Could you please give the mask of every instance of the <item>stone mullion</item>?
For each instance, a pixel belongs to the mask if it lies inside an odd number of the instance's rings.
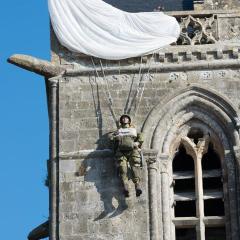
[[[204,198],[203,185],[202,166],[202,158],[203,156],[207,151],[209,143],[209,136],[204,136],[204,138],[199,140],[195,148],[194,149],[196,154],[195,161],[195,178],[196,194],[196,198],[197,216],[199,219],[199,221],[197,225],[197,239],[200,240],[205,240],[205,232],[204,213]]]
[[[209,136],[204,136],[204,138],[200,138],[198,139],[198,143],[196,144],[189,138],[188,137],[182,138],[182,142],[186,148],[187,153],[191,156],[193,157],[194,161],[195,183],[195,188],[196,208],[196,216],[198,219],[198,223],[196,224],[197,240],[205,240],[205,234],[204,213],[204,197],[203,190],[202,169],[202,158],[203,154],[207,151],[209,142]]]
[[[197,216],[199,219],[199,221],[196,227],[197,233],[197,240],[205,240],[205,234],[204,215],[204,205],[203,190],[202,171],[201,158],[202,160],[202,154],[197,154],[197,157],[195,161],[195,178],[196,196],[196,210]]]

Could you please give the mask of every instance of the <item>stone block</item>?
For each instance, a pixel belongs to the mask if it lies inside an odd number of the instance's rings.
[[[60,142],[59,147],[59,151],[62,152],[74,152],[76,149],[76,144],[75,140],[67,140],[61,139]]]
[[[79,221],[75,221],[73,225],[73,232],[74,236],[76,233],[76,235],[88,233],[88,220],[84,218],[80,218],[80,219],[77,220]],[[92,234],[94,234],[93,232]]]
[[[67,173],[71,172],[69,173],[75,173],[76,171],[76,165],[75,161],[69,160],[61,160],[60,163],[60,167],[59,167],[61,172]]]
[[[74,190],[74,184],[72,183],[67,182],[63,182],[61,183],[60,184],[60,191],[63,192],[69,192]]]
[[[60,228],[60,236],[71,236],[73,233],[73,223],[71,222],[63,222],[65,223],[60,223],[59,230]]]
[[[59,205],[60,208],[62,213],[67,212],[65,213],[70,213],[74,211],[74,206],[75,208],[74,203],[70,202],[72,203],[67,202],[63,203],[65,202],[60,202]]]
[[[80,191],[76,193],[76,197],[77,201],[81,203],[82,206],[83,204],[83,206],[87,204],[88,204],[90,199],[89,198],[89,192],[87,191]]]

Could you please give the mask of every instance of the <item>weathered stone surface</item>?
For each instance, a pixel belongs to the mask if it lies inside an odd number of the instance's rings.
[[[144,58],[135,58],[118,62],[102,60],[104,68],[104,75],[100,69],[99,59],[95,59],[98,73],[101,77],[96,77],[96,69],[92,68],[89,58],[69,52],[59,44],[53,36],[53,62],[70,67],[58,80],[58,95],[57,107],[58,119],[57,140],[59,176],[57,188],[58,194],[59,240],[93,239],[134,240],[175,240],[175,226],[191,226],[194,221],[199,239],[204,239],[204,221],[206,225],[213,224],[215,215],[210,219],[204,219],[203,205],[199,204],[198,209],[200,214],[192,219],[176,219],[174,215],[174,187],[172,161],[181,143],[185,144],[188,154],[199,159],[207,148],[200,144],[195,146],[188,134],[193,127],[201,129],[211,140],[222,161],[224,202],[225,206],[225,218],[219,216],[215,219],[219,226],[226,222],[226,232],[230,240],[238,240],[240,231],[238,221],[240,210],[234,211],[238,208],[239,170],[239,153],[232,149],[239,149],[240,81],[239,83],[240,68],[239,54],[240,50],[238,28],[239,12],[232,11],[175,12],[180,22],[184,23],[185,30],[194,25],[194,32],[204,34],[197,40],[190,34],[181,40],[181,44],[189,37],[188,45],[178,45],[166,47],[155,54]],[[141,173],[143,193],[140,198],[136,198],[134,186],[130,181],[130,198],[124,199],[109,138],[116,125],[112,112],[118,117],[124,112],[130,114],[138,130],[144,133],[145,162]],[[201,186],[201,175],[196,175],[199,199],[203,202],[204,193]],[[214,42],[209,40],[214,35]],[[199,27],[204,23],[204,28]],[[195,160],[198,165],[199,160]]]
[[[31,56],[27,55],[16,54],[8,58],[8,62],[15,65],[25,69],[36,73],[42,75],[46,77],[53,77],[59,75],[65,71],[66,69],[63,67],[59,65],[55,65],[47,61],[42,60]]]

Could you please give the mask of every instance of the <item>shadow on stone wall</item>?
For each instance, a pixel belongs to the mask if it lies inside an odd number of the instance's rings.
[[[101,153],[96,156],[96,152],[89,154],[82,163],[80,167],[79,166],[78,176],[84,176],[84,181],[87,183],[94,183],[94,187],[95,186],[100,197],[100,201],[104,204],[101,206],[97,206],[99,203],[99,199],[94,197],[93,197],[92,201],[96,201],[96,213],[99,209],[103,209],[101,213],[94,219],[95,222],[104,218],[111,218],[119,215],[128,208],[123,192],[122,185],[118,176],[118,173],[113,153],[112,154],[110,150],[108,153]],[[102,137],[107,138],[107,135]]]

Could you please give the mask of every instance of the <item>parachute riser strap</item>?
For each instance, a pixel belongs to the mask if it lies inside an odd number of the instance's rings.
[[[132,100],[131,101],[130,107],[128,108],[126,112],[129,114],[130,114],[132,110],[132,107],[135,103],[135,110],[136,108],[136,100],[138,97],[140,86],[140,85],[142,78],[143,74],[141,74],[142,72],[142,63],[143,59],[141,55],[141,59],[138,75],[139,83],[134,95],[133,96]],[[135,75],[133,75],[132,81],[134,81],[134,79]]]
[[[141,91],[140,97],[139,100],[136,105],[136,109],[134,113],[134,116],[136,116],[140,105],[142,99],[143,93],[145,89],[146,80],[142,82],[144,83],[143,84],[141,87],[142,79],[144,77],[142,77],[140,82],[139,83],[139,88]],[[152,60],[154,60],[155,54],[156,53],[153,53],[149,61],[148,72],[147,71],[148,77],[148,81],[150,81],[150,71]]]
[[[100,64],[103,75],[104,81],[106,84],[107,88],[108,89],[104,88],[105,92],[104,90],[105,97],[108,103],[108,106],[109,108],[115,123],[118,129],[119,126],[118,121],[116,117],[116,115],[112,106],[113,106],[113,102],[110,91],[109,86],[108,80],[107,79],[105,75],[104,69],[103,68],[101,58],[100,60]],[[100,80],[100,77],[95,64],[92,56],[91,58],[92,64],[95,70],[97,76]]]

